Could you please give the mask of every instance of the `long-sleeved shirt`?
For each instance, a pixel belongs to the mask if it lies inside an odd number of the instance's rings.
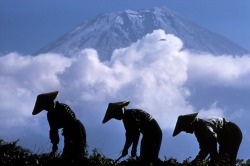
[[[47,116],[48,121],[50,126],[50,139],[52,144],[55,145],[59,143],[59,140],[58,129],[62,128],[68,130],[73,126],[77,125],[76,124],[77,119],[74,113],[68,105],[62,103],[56,102],[56,104],[54,110],[48,111]]]
[[[195,123],[195,129],[194,133],[199,143],[200,150],[197,156],[195,157],[198,159],[205,159],[209,153],[211,158],[215,157],[218,155],[217,148],[218,137],[219,137],[221,131],[228,121],[223,118],[217,117],[213,117],[215,118],[207,119],[198,119]]]
[[[147,130],[147,125],[153,118],[151,115],[141,110],[137,109],[129,109],[124,111],[123,123],[126,131],[126,141],[124,147],[124,149],[128,149],[131,145],[133,143],[132,151],[133,150],[137,151],[136,150],[138,143],[140,135],[140,133],[144,134]]]

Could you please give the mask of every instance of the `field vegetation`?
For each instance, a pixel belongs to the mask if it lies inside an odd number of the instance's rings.
[[[139,158],[129,158],[120,162],[106,157],[100,152],[96,149],[92,150],[91,154],[86,153],[86,156],[80,159],[74,160],[66,160],[61,158],[59,153],[52,154],[50,153],[34,154],[29,150],[17,145],[18,141],[8,142],[4,142],[6,141],[0,139],[0,165],[3,166],[140,166],[144,165],[140,162]],[[173,158],[165,158],[165,159],[156,164],[150,164],[150,166],[190,166],[190,158],[188,158],[184,161],[180,162]],[[246,161],[238,159],[238,166],[250,166],[250,158]],[[203,160],[205,161],[201,161],[199,165],[204,166],[208,165],[208,160]],[[225,163],[220,163],[220,165],[225,165]]]

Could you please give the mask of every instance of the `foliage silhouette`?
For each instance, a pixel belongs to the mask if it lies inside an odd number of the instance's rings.
[[[0,165],[3,166],[46,166],[50,165],[57,166],[95,166],[145,166],[140,160],[139,158],[129,158],[123,161],[115,163],[115,160],[106,157],[97,150],[99,149],[94,149],[90,155],[87,155],[81,159],[76,160],[66,160],[61,158],[59,153],[53,153],[55,154],[50,153],[36,154],[33,153],[29,150],[17,145],[18,140],[11,142],[6,142],[0,138]],[[163,161],[159,161],[159,163],[155,164],[150,163],[150,166],[190,166],[190,158],[188,158],[181,163],[176,160],[178,159],[172,158],[167,159],[166,156]],[[238,159],[237,161],[239,166],[250,166],[250,158],[245,163],[243,159]],[[201,166],[205,166],[208,164],[208,160],[203,160],[200,164]]]

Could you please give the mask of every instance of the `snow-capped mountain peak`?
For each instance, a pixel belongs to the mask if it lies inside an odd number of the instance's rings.
[[[80,51],[85,48],[94,48],[97,50],[101,60],[109,60],[114,49],[126,47],[140,39],[147,34],[152,32],[157,29],[163,29],[167,33],[173,34],[181,39],[184,44],[184,49],[189,49],[197,51],[208,52],[214,54],[226,54],[239,55],[249,52],[224,37],[207,30],[181,17],[174,12],[164,7],[156,7],[152,9],[132,11],[134,10],[128,10],[107,14],[101,14],[92,19],[86,21],[54,42],[36,52],[35,54],[50,52],[61,53],[67,56],[78,53]]]

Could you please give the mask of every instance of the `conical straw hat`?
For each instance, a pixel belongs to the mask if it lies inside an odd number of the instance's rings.
[[[33,115],[35,115],[39,113],[43,110],[43,108],[47,101],[54,101],[57,96],[59,92],[58,91],[54,91],[54,92],[45,93],[41,94],[38,95],[37,98],[32,114]]]
[[[184,128],[191,124],[195,119],[197,117],[198,113],[194,113],[192,114],[182,115],[178,117],[178,119],[174,130],[173,135],[174,136],[178,135],[180,132],[184,130]]]
[[[106,123],[108,121],[112,118],[113,118],[117,110],[116,109],[125,107],[126,106],[131,102],[129,101],[122,101],[124,102],[109,103],[106,113],[102,122],[102,123]]]

